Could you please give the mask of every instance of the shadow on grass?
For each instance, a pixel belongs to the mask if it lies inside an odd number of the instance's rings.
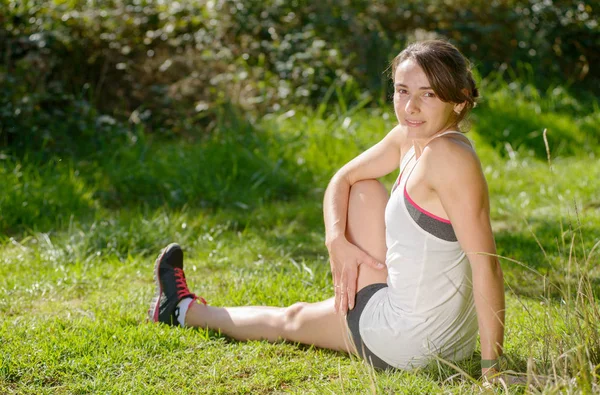
[[[145,138],[143,134],[138,135],[128,144],[112,147],[89,158],[48,160],[34,153],[14,162],[3,162],[0,171],[6,184],[3,189],[4,197],[0,201],[0,211],[3,215],[0,224],[0,232],[12,236],[20,233],[58,231],[66,228],[73,219],[86,221],[121,210],[141,209],[148,212],[164,209],[176,210],[195,209],[230,210],[234,217],[236,210],[250,215],[254,209],[269,203],[290,201],[303,197],[313,188],[313,175],[295,161],[294,152],[286,149],[286,141],[277,134],[257,129],[247,121],[233,113],[223,115],[222,124],[206,139],[192,143],[182,141],[166,143]]]
[[[600,259],[597,254],[586,263],[587,257],[594,245],[600,238],[600,229],[590,225],[580,225],[566,221],[562,223],[558,221],[542,220],[533,220],[529,222],[531,229],[508,229],[495,232],[495,238],[499,255],[509,259],[501,259],[506,284],[516,295],[529,297],[560,298],[565,296],[565,292],[570,288],[572,293],[577,293],[578,283],[582,273],[589,273],[589,269],[598,264]],[[594,277],[589,279],[596,294],[600,294],[600,277]]]
[[[179,208],[183,206],[206,208],[227,208],[234,207],[245,208],[271,201],[287,200],[298,195],[304,190],[305,178],[312,179],[285,151],[286,143],[280,136],[265,130],[261,130],[232,113],[224,118],[221,125],[205,140],[191,144],[183,141],[167,144],[141,139],[133,146],[118,151],[100,164],[102,182],[96,194],[103,206],[111,208],[144,205],[151,209],[159,207]]]

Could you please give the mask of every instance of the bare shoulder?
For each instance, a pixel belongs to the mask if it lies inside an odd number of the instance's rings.
[[[460,181],[472,183],[475,179],[482,179],[483,177],[480,161],[476,153],[465,137],[456,136],[445,136],[436,138],[429,143],[424,154],[427,169],[431,171],[432,181],[452,180],[454,182]]]

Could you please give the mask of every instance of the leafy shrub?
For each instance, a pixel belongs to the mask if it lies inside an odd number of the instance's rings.
[[[73,94],[65,92],[63,84],[53,82],[44,90],[27,90],[27,84],[10,74],[0,74],[0,80],[3,88],[0,97],[0,146],[9,146],[22,153],[33,148],[43,157],[49,158],[55,155],[70,155],[88,156],[103,153],[110,146],[120,143],[130,134],[129,130],[111,116],[101,114],[86,99],[78,98]]]
[[[9,85],[0,94],[13,98],[0,103],[10,113],[0,130],[2,144],[11,146],[36,142],[36,147],[57,146],[76,132],[72,126],[31,129],[46,118],[54,119],[73,107],[98,108],[97,115],[104,114],[135,124],[143,123],[149,131],[170,136],[203,135],[215,125],[215,108],[229,102],[258,114],[285,108],[291,104],[317,104],[323,100],[331,86],[345,86],[348,100],[359,102],[370,96],[380,102],[387,99],[389,82],[383,70],[394,55],[411,39],[436,36],[450,39],[469,57],[475,60],[482,77],[501,67],[512,67],[523,62],[533,64],[536,85],[544,89],[557,81],[595,92],[600,90],[600,70],[591,66],[600,60],[597,8],[582,1],[513,0],[475,3],[465,0],[403,1],[382,0],[375,2],[344,0],[330,2],[302,0],[234,0],[159,2],[144,0],[104,0],[93,2],[76,0],[68,2],[40,1],[11,2],[4,6],[4,22],[0,28],[0,50],[4,55],[4,66],[0,70],[0,79]],[[40,107],[19,116],[14,113],[26,98]],[[28,130],[19,141],[15,130]]]

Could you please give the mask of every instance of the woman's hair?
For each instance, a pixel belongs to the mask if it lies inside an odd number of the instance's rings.
[[[428,40],[411,44],[395,57],[391,65],[393,80],[397,67],[406,60],[412,59],[423,69],[433,90],[442,101],[454,103],[467,102],[461,113],[457,115],[456,123],[461,122],[474,106],[479,95],[471,70],[470,63],[455,46],[445,41],[437,40]]]

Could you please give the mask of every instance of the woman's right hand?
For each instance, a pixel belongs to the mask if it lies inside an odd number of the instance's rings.
[[[358,266],[362,264],[366,264],[376,269],[384,269],[385,265],[375,259],[355,245],[351,243],[344,237],[339,237],[326,243],[330,257],[330,264],[334,283],[335,297],[335,311],[345,314],[354,307],[357,284]]]

